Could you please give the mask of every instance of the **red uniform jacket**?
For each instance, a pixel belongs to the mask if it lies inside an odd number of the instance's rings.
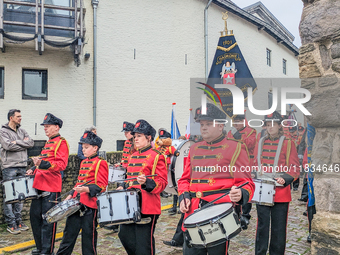
[[[237,131],[241,134],[241,139],[239,140],[246,144],[250,157],[253,158],[253,155],[256,143],[256,130],[248,126],[246,126],[241,130]],[[230,130],[227,135],[227,138],[234,139],[233,135]]]
[[[127,168],[129,156],[132,154],[132,150],[131,145],[132,147],[132,141],[130,140],[126,140],[124,143],[123,153],[122,155],[121,166],[125,168]]]
[[[44,147],[41,152],[41,156],[43,159],[40,165],[34,170],[35,177],[33,185],[33,188],[44,191],[53,192],[61,192],[62,188],[62,180],[60,171],[64,171],[68,163],[69,149],[67,141],[58,134],[58,135],[51,137],[46,143]]]
[[[275,198],[274,202],[290,202],[291,198],[290,183],[299,177],[300,167],[297,151],[294,142],[289,139],[285,138],[281,151],[279,158],[278,165],[278,172],[283,172],[282,178],[284,178],[286,182],[284,186],[277,186],[276,189]],[[261,166],[267,166],[267,172],[271,172],[272,168],[268,168],[268,166],[273,166],[279,140],[279,137],[275,138],[267,138],[264,142],[261,154]],[[258,162],[257,157],[258,153],[259,143],[257,143],[255,150],[254,166],[258,166]],[[261,176],[258,174],[259,178]],[[286,168],[282,167],[286,166]]]
[[[171,155],[173,155],[175,153],[176,149],[174,146],[166,146],[162,145],[164,146],[160,146],[156,149],[166,156],[167,167],[168,166],[171,164]]]
[[[75,186],[81,185],[89,181],[92,181],[84,186],[89,187],[90,193],[80,193],[80,202],[85,205],[93,209],[97,209],[97,199],[96,195],[101,192],[105,191],[108,184],[108,163],[104,159],[97,156],[97,154],[84,160],[81,163],[77,182]],[[75,190],[73,193],[73,197],[76,197],[78,193]]]
[[[178,180],[178,189],[180,197],[180,202],[184,197],[191,199],[191,205],[188,212],[186,213],[185,218],[193,213],[199,206],[200,199],[210,202],[220,196],[233,186],[238,186],[248,181],[249,183],[242,188],[242,198],[239,204],[246,204],[252,199],[255,186],[250,175],[250,171],[240,172],[250,166],[248,154],[243,143],[235,140],[227,139],[222,135],[210,143],[203,141],[195,144],[190,147],[189,155],[187,161],[182,177]],[[220,203],[231,202],[229,196],[226,196],[216,202],[216,204]]]
[[[150,175],[157,174],[157,176],[147,178],[146,184],[140,185],[137,180],[125,181],[125,185],[128,189],[132,188],[141,189],[141,214],[154,214],[158,215],[161,214],[161,205],[160,194],[165,188],[167,184],[167,171],[166,167],[165,158],[163,154],[156,150],[152,148],[150,144],[144,148],[140,149],[136,151],[130,156],[127,169],[127,178],[137,177],[142,174],[146,175]]]

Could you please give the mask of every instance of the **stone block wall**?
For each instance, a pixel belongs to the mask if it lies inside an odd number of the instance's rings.
[[[312,246],[311,253],[319,255],[330,254],[340,254],[340,186],[339,188],[340,174],[339,170],[340,164],[340,56],[340,32],[339,28],[340,18],[340,1],[328,0],[303,0],[304,6],[300,27],[300,34],[302,42],[299,59],[300,75],[302,79],[302,87],[311,91],[311,100],[305,105],[312,115],[307,117],[309,123],[316,128],[316,136],[313,143],[312,162],[316,167],[322,166],[327,166],[327,171],[316,172],[314,182],[314,188],[316,200],[316,208],[317,212],[312,223]]]
[[[63,194],[71,190],[74,186],[77,180],[79,170],[80,162],[79,158],[75,155],[70,155],[68,161],[68,163],[67,167],[64,172],[62,192],[61,194]],[[122,152],[111,152],[106,154],[108,163],[113,164],[117,162],[120,162],[122,156]],[[30,202],[29,200],[24,202],[24,206],[22,212],[23,220],[29,220],[29,213],[31,201]],[[0,189],[0,201],[1,209],[2,209],[3,203],[3,198],[2,193],[3,195],[2,186]],[[4,210],[1,210],[0,217],[0,224],[5,224],[4,220],[3,211]],[[114,188],[112,184],[110,184],[108,189]],[[0,180],[2,180],[1,171],[0,172]]]

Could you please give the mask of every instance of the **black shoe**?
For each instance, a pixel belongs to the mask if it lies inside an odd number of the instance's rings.
[[[298,201],[303,202],[307,202],[307,199],[305,199],[299,198]]]
[[[307,242],[311,243],[311,235],[309,234],[307,238]]]
[[[171,215],[175,215],[177,213],[177,209],[173,207],[172,208],[168,210],[168,214]]]
[[[31,253],[33,255],[40,255],[40,253],[41,251],[37,249],[33,249]]]
[[[113,233],[115,233],[119,231],[119,225],[113,225],[111,226],[104,226],[104,229],[109,230],[113,230]]]
[[[307,216],[307,210],[303,212],[303,216]]]
[[[249,223],[249,219],[245,218],[247,217],[241,216],[240,220],[242,229],[245,230],[248,228]]]
[[[163,191],[163,192],[160,193],[160,196],[164,198],[167,198],[171,196],[171,194],[167,193]]]
[[[173,240],[169,241],[163,241],[164,244],[169,246],[178,247],[182,247],[183,245],[184,244],[179,244],[177,241]]]

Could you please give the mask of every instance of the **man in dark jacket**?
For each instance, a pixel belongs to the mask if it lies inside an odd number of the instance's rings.
[[[17,177],[25,176],[27,163],[27,148],[33,147],[34,143],[33,139],[29,137],[28,133],[20,127],[21,120],[22,118],[20,110],[13,109],[8,112],[8,123],[2,126],[0,130],[1,156],[2,174],[4,181]],[[4,214],[6,223],[8,224],[7,231],[13,234],[18,234],[22,231],[28,230],[28,228],[22,221],[21,213],[23,206],[23,202],[17,202],[19,203],[5,204],[4,202]]]

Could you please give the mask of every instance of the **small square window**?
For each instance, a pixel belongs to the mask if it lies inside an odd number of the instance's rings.
[[[271,50],[267,49],[266,53],[267,51],[267,58],[266,56],[267,60],[267,65],[270,66],[271,66]]]
[[[3,99],[4,97],[4,68],[2,67],[0,67],[0,99]]]
[[[285,74],[287,74],[286,66],[287,62],[284,58],[283,60],[283,74],[287,75]]]
[[[23,69],[22,80],[22,99],[41,100],[47,100],[48,93],[47,88],[47,70],[41,70]]]
[[[123,151],[125,140],[117,140],[116,143],[116,150],[119,151]]]

